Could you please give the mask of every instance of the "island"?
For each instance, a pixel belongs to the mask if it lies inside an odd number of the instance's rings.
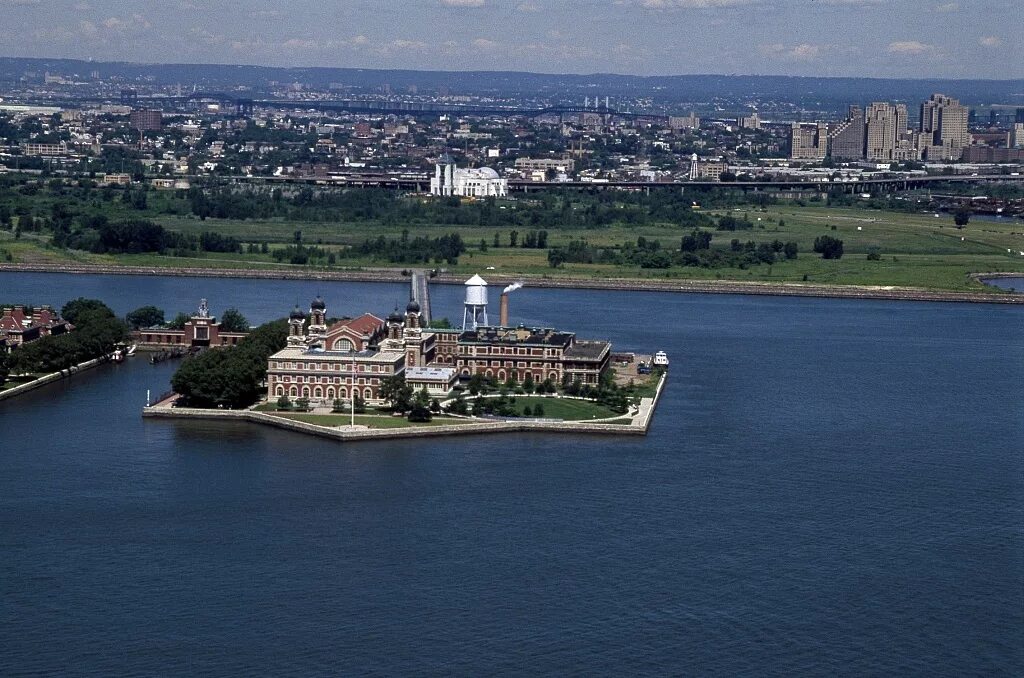
[[[498,322],[489,322],[486,280],[477,274],[467,280],[462,328],[451,328],[447,320],[431,323],[425,283],[413,280],[413,294],[403,312],[395,308],[386,318],[369,312],[353,318],[330,319],[326,300],[317,295],[305,310],[296,306],[286,319],[257,328],[235,346],[213,348],[186,361],[172,378],[173,394],[144,408],[144,417],[240,419],[343,439],[533,430],[633,434],[646,434],[667,373],[668,356],[613,352],[609,341],[578,338],[575,332],[549,327],[533,327],[510,322],[510,293],[519,287],[510,285],[501,292]],[[260,360],[259,374],[250,368]]]

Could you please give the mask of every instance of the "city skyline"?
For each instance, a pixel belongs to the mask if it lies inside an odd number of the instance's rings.
[[[260,65],[445,70],[511,70],[554,73],[616,73],[646,75],[709,73],[916,78],[979,78],[1004,79],[1024,77],[1024,48],[1013,36],[1024,32],[1024,16],[1011,0],[984,3],[898,0],[428,0],[417,3],[359,0],[337,5],[299,0],[289,3],[216,0],[201,3],[184,0],[151,6],[117,0],[74,1],[0,0],[5,21],[0,30],[0,54],[7,56],[69,58],[162,63],[231,63]]]

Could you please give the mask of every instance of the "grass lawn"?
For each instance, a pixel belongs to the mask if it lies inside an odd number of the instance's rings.
[[[542,404],[544,412],[543,418],[558,419],[569,421],[578,421],[622,416],[604,406],[590,401],[561,398],[549,398],[534,396],[515,396],[515,408],[517,413],[522,415],[524,407],[528,406],[533,410],[538,404]]]

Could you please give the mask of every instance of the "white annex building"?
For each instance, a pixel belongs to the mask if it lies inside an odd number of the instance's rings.
[[[486,197],[505,197],[508,193],[508,183],[506,179],[501,178],[495,170],[489,167],[460,169],[456,167],[453,159],[446,155],[441,157],[435,167],[435,174],[431,181],[431,194],[442,196]]]

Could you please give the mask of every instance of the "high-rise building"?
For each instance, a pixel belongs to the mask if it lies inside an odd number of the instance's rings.
[[[1015,112],[1015,123],[1024,123],[1024,108],[1017,108]]]
[[[899,144],[900,140],[907,128],[907,109],[905,104],[892,104],[888,102],[872,102],[867,110],[866,119],[866,159],[874,161],[890,161],[894,159],[894,153]]]
[[[756,111],[750,115],[737,118],[737,127],[740,129],[748,129],[761,130],[761,121]]]
[[[141,131],[158,131],[162,129],[162,112],[158,110],[137,109],[130,112],[130,124],[132,128]]]
[[[829,142],[829,155],[833,158],[839,160],[857,160],[864,157],[865,149],[865,121],[863,109],[857,105],[851,105],[847,118],[830,129],[828,134]]]
[[[797,122],[792,124],[790,159],[804,159],[819,160],[825,158],[828,146],[828,128],[826,123],[814,123],[804,124]]]
[[[957,100],[941,94],[934,94],[921,105],[920,127],[921,150],[927,160],[959,160],[965,147],[970,144],[970,136],[968,132],[968,109]]]

